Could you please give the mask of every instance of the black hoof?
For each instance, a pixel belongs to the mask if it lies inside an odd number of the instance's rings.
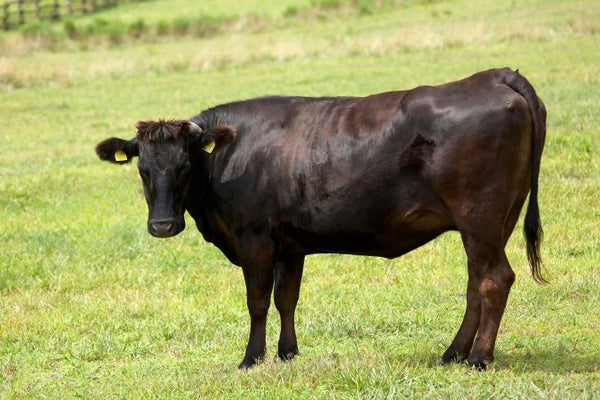
[[[253,367],[259,363],[261,362],[262,358],[249,358],[247,357],[239,364],[238,369],[248,369]]]
[[[469,354],[463,354],[454,350],[450,349],[448,349],[442,356],[442,363],[445,364],[456,363],[460,363],[467,359],[468,355]]]
[[[283,361],[288,361],[292,360],[295,356],[299,354],[298,350],[296,349],[292,350],[283,352],[279,351],[278,354],[279,359]]]
[[[467,365],[472,368],[479,372],[482,372],[487,370],[487,366],[492,362],[491,360],[471,359],[467,360]]]

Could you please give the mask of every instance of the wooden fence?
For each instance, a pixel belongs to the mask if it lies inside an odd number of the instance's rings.
[[[33,20],[57,20],[66,15],[80,15],[117,5],[120,0],[3,0],[2,21],[2,28],[6,30]]]

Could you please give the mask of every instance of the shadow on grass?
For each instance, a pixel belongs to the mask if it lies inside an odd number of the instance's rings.
[[[597,372],[600,367],[600,360],[596,354],[580,354],[563,351],[550,351],[522,354],[511,354],[496,350],[495,355],[495,361],[492,368],[497,371],[505,370],[509,370],[516,374],[523,373],[528,373],[539,371],[554,374],[590,373]],[[441,354],[435,354],[428,352],[424,352],[420,354],[413,354],[405,359],[407,363],[413,363],[428,368],[444,366],[441,362]],[[465,362],[464,367],[468,369]]]
[[[566,375],[576,373],[590,373],[597,372],[600,367],[600,359],[594,354],[575,354],[563,351],[564,352],[548,351],[539,353],[519,355],[513,354],[507,354],[500,351],[496,351],[494,364],[492,368],[497,371],[508,370],[516,374],[523,373],[528,373],[539,371],[553,374]],[[441,354],[425,353],[407,358],[407,363],[421,364],[424,367],[428,368],[443,367],[441,360]],[[468,369],[465,362],[464,367]]]
[[[496,369],[509,369],[516,373],[522,372],[527,373],[533,371],[541,371],[549,373],[558,374],[584,373],[597,372],[600,367],[600,360],[597,355],[593,353],[587,354],[576,353],[565,351],[547,351],[523,354],[506,354],[501,351],[496,351]]]

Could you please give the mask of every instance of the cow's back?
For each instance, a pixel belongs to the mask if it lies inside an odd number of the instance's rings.
[[[213,189],[222,204],[215,205],[234,231],[249,226],[266,225],[280,236],[283,250],[294,253],[339,252],[395,257],[430,240],[444,231],[455,228],[455,208],[463,207],[465,195],[475,202],[474,193],[487,187],[487,180],[500,166],[518,162],[522,170],[512,175],[515,196],[524,191],[523,176],[527,167],[522,161],[529,149],[529,138],[521,128],[528,119],[526,106],[518,94],[497,83],[492,74],[482,73],[458,82],[435,87],[420,87],[406,92],[391,92],[360,98],[345,97],[339,98],[268,97],[225,105],[199,116],[230,124],[238,131],[237,140],[225,151],[215,157],[211,172]],[[490,164],[489,156],[508,150],[508,154]],[[524,151],[509,150],[514,144]]]

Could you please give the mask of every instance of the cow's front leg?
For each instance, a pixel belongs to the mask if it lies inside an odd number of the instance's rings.
[[[241,369],[251,367],[264,358],[266,346],[266,323],[274,279],[274,268],[271,257],[262,250],[259,255],[249,258],[249,261],[242,266],[245,281],[247,297],[247,304],[251,320],[250,332],[249,339],[244,358],[239,367]]]
[[[289,360],[298,354],[298,348],[294,320],[295,310],[299,296],[300,284],[303,272],[304,256],[301,256],[277,263],[275,269],[275,287],[274,298],[276,307],[280,314],[281,322],[281,329],[278,346],[278,355],[281,360]]]

